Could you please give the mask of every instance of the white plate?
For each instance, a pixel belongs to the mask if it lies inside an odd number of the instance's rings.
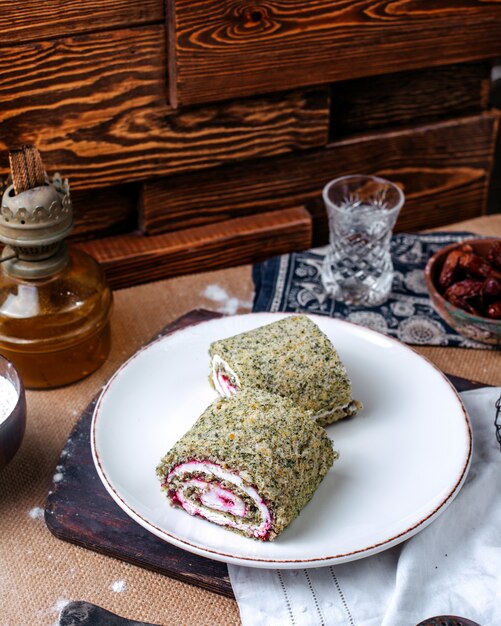
[[[170,507],[154,472],[159,459],[186,432],[209,403],[217,396],[208,383],[209,362],[208,351],[210,342],[275,321],[285,315],[262,313],[221,318],[184,329],[148,345],[120,368],[104,389],[93,416],[91,438],[94,460],[101,480],[118,505],[141,525],[162,539],[197,554],[230,563],[259,567],[312,567],[350,561],[382,551],[412,536],[434,520],[456,496],[466,476],[471,456],[472,441],[469,420],[459,397],[442,373],[409,347],[373,331],[335,319],[310,316],[335,344],[353,383],[354,396],[365,404],[362,412],[356,417],[331,426],[327,429],[341,455],[302,513],[274,542],[259,542],[239,535]]]

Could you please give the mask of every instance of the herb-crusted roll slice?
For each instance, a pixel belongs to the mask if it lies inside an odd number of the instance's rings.
[[[361,407],[361,403],[353,399],[351,383],[344,366],[331,342],[312,320],[303,315],[295,315],[244,333],[212,343],[209,351],[211,358],[211,383],[222,396],[228,397],[248,388],[258,388],[287,397],[300,407],[311,412],[320,425],[330,424],[344,417],[355,415]]]
[[[199,516],[249,537],[271,541],[294,520],[310,499],[337,456],[325,431],[306,413],[285,399],[262,391],[244,390],[235,397],[218,399],[207,408],[195,424],[161,460],[157,468],[157,474],[171,504],[182,508],[190,514]]]

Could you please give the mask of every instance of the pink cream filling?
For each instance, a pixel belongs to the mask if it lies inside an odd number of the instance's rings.
[[[224,396],[231,396],[237,394],[237,387],[231,383],[229,378],[223,371],[219,370],[216,375],[219,385],[222,391]]]
[[[216,390],[222,397],[229,397],[236,394],[239,390],[240,384],[239,380],[235,372],[233,372],[226,362],[218,355],[214,355],[212,359],[212,379]]]
[[[254,488],[245,484],[238,474],[224,470],[220,465],[209,461],[200,461],[192,460],[175,466],[170,472],[164,484],[168,485],[174,477],[183,479],[182,484],[168,492],[172,504],[181,506],[188,514],[199,516],[219,525],[226,526],[242,531],[246,534],[264,540],[268,538],[271,525],[271,515],[267,506]],[[257,524],[250,524],[245,519],[248,513],[245,503],[242,498],[216,481],[206,481],[204,476],[226,481],[236,486],[253,500],[261,515],[261,521]],[[196,493],[189,496],[186,492],[191,486],[197,489]]]
[[[223,488],[217,483],[213,483],[201,480],[192,480],[191,485],[199,488],[201,492],[200,500],[201,504],[210,509],[229,513],[238,517],[246,517],[247,513],[244,501],[227,489]]]

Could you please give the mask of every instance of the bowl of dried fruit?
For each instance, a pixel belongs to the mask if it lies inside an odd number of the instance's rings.
[[[428,261],[425,270],[426,284],[435,308],[444,320],[459,333],[465,337],[485,344],[501,345],[501,239],[493,238],[468,239],[461,243],[449,245],[436,252]]]

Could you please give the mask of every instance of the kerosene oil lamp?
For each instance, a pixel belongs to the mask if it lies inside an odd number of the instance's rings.
[[[27,388],[51,388],[75,382],[97,369],[107,357],[110,349],[110,318],[112,295],[99,265],[91,256],[77,249],[72,249],[63,241],[73,227],[72,207],[68,181],[55,174],[51,181],[47,175],[38,150],[33,146],[24,146],[9,153],[12,183],[4,192],[0,210],[0,242],[5,243],[0,261],[0,354],[12,361],[20,373]]]

